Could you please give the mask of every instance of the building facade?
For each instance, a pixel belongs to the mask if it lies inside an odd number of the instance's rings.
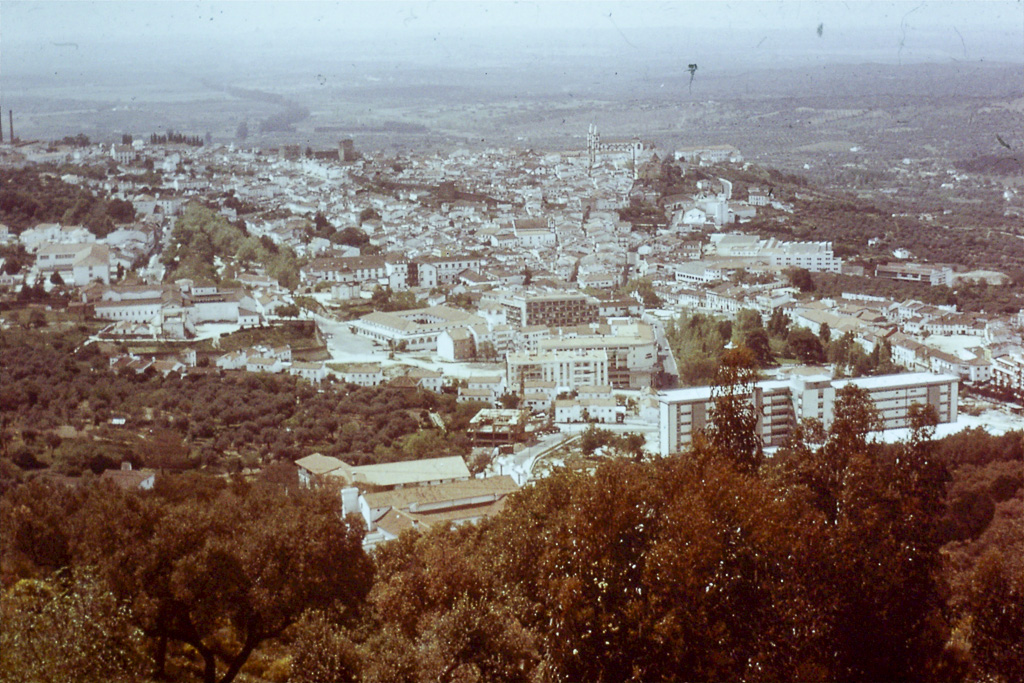
[[[765,381],[756,383],[749,397],[758,416],[757,433],[765,446],[783,445],[801,420],[810,419],[819,420],[827,430],[835,417],[836,392],[849,384],[865,390],[878,411],[883,430],[910,427],[910,407],[914,405],[930,405],[935,409],[940,423],[956,422],[959,380],[957,376],[926,373],[906,373],[884,376],[834,380],[826,376],[802,377],[787,381]],[[660,453],[667,455],[685,450],[692,442],[694,436],[709,425],[715,398],[710,387],[692,387],[663,393],[659,397]]]

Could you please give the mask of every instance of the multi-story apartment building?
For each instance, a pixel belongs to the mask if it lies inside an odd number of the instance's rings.
[[[923,373],[902,374],[839,380],[832,382],[837,391],[849,383],[867,391],[877,410],[884,430],[909,427],[909,409],[913,404],[930,405],[936,410],[940,423],[955,422],[957,418],[957,408],[959,377],[954,375]],[[831,422],[832,414],[827,414],[822,421],[827,427]],[[828,405],[829,410],[834,406]]]
[[[809,418],[819,420],[827,429],[834,420],[836,392],[849,383],[867,391],[879,413],[883,430],[909,427],[909,410],[913,404],[930,405],[936,409],[940,423],[956,422],[959,377],[926,373],[906,373],[885,376],[835,380],[826,376],[802,377],[787,381],[762,381],[754,386],[750,398],[758,415],[757,432],[765,446],[777,446],[783,444],[799,421]],[[663,393],[659,397],[660,453],[666,455],[684,450],[692,443],[693,436],[709,424],[714,403],[712,387],[692,387]]]
[[[827,272],[840,273],[842,268],[842,260],[834,256],[832,242],[780,242],[772,238],[764,242],[759,256],[766,258],[770,265],[783,267],[802,268],[812,272]]]
[[[1018,352],[1016,353],[999,355],[993,358],[991,370],[992,374],[992,380],[996,385],[1013,389],[1019,392],[1024,391],[1024,354]]]
[[[547,351],[602,350],[608,354],[608,380],[613,387],[623,389],[639,389],[651,386],[657,363],[657,345],[652,328],[644,322],[632,322],[554,329],[552,337],[539,341],[539,350]]]
[[[608,384],[608,353],[603,350],[565,350],[561,351],[518,352],[506,354],[506,372],[508,389],[522,395],[527,384],[531,382],[554,382],[558,392],[575,390],[580,386]]]
[[[598,320],[598,306],[592,298],[580,292],[557,292],[555,293],[524,293],[501,296],[499,302],[506,312],[508,324],[518,328],[537,325],[552,327],[560,327],[587,324]]]

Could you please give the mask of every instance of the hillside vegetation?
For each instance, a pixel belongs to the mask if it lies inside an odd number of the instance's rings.
[[[934,414],[918,409],[907,442],[888,446],[869,439],[878,417],[865,394],[851,385],[841,390],[830,430],[807,424],[788,447],[767,460],[751,430],[757,418],[741,396],[755,376],[751,355],[741,349],[725,356],[715,392],[714,421],[687,452],[667,458],[609,460],[590,473],[562,471],[512,495],[502,513],[477,525],[409,532],[366,556],[359,543],[364,528],[358,518],[339,519],[336,492],[288,489],[197,475],[162,476],[152,492],[130,493],[95,483],[72,488],[18,479],[0,497],[0,574],[3,578],[0,680],[141,681],[152,675],[179,681],[463,681],[849,680],[1020,681],[1024,673],[1020,634],[1024,621],[1024,517],[1022,433],[995,438],[979,432],[932,442]]]

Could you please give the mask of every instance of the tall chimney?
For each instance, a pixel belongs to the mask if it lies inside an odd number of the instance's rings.
[[[13,145],[15,138],[13,131],[13,110],[9,109],[9,135],[10,141]]]
[[[2,109],[0,109],[0,144],[4,143],[3,142],[2,118]]]

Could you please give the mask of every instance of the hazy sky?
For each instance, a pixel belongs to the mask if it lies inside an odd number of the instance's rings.
[[[590,56],[652,63],[664,59],[728,62],[734,65],[804,62],[906,62],[959,60],[1024,61],[1024,4],[1018,0],[939,2],[812,1],[738,2],[286,2],[88,1],[57,2],[0,0],[0,75],[51,74],[91,68],[194,68],[259,69],[302,58],[353,61],[393,59],[426,65],[490,65],[527,58],[538,60]]]

